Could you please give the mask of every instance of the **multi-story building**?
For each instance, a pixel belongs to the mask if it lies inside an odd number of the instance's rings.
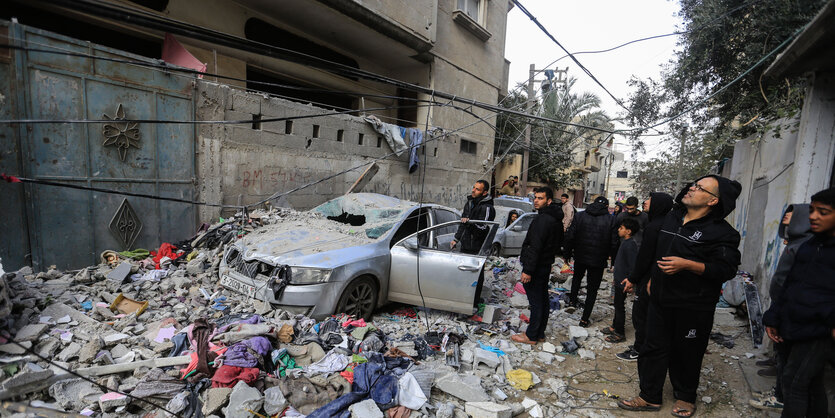
[[[459,206],[475,180],[484,176],[492,157],[494,132],[487,122],[494,122],[492,111],[436,97],[432,91],[495,105],[506,93],[509,62],[504,59],[506,16],[511,4],[508,0],[399,0],[395,1],[335,0],[264,1],[260,0],[57,0],[8,2],[0,13],[1,29],[15,47],[0,54],[0,94],[9,99],[2,105],[3,118],[68,120],[141,119],[135,128],[136,139],[114,145],[119,133],[109,140],[101,123],[13,124],[5,128],[0,171],[32,178],[230,206],[225,211],[273,197],[272,203],[306,209],[346,192],[369,163],[377,161],[379,172],[363,190]],[[31,185],[24,188],[5,185],[0,208],[16,222],[0,222],[0,235],[23,237],[18,249],[0,248],[0,255],[9,269],[24,264],[69,266],[88,265],[101,250],[156,246],[163,241],[186,239],[198,224],[220,216],[221,208]],[[409,152],[392,157],[386,139],[361,117],[372,115],[387,123],[424,132],[420,171],[409,171]],[[141,227],[121,238],[105,221],[129,216]],[[177,63],[207,72],[202,78],[164,66],[162,57],[171,62],[172,50]],[[70,239],[78,244],[70,252],[63,246]],[[198,121],[160,124],[153,120]],[[441,127],[431,138],[425,128]],[[55,221],[72,213],[73,222]],[[427,104],[433,99],[447,106]],[[123,126],[114,122],[110,132]]]

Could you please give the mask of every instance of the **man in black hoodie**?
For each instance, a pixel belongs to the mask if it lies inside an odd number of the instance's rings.
[[[781,374],[784,406],[781,417],[827,417],[828,405],[824,383],[824,370],[832,350],[835,337],[835,188],[831,188],[812,195],[809,211],[810,228],[814,236],[800,245],[796,252],[793,264],[780,293],[763,316],[763,323],[771,340],[784,346],[778,353],[786,361]]]
[[[614,226],[614,218],[608,212],[608,200],[604,197],[600,196],[583,212],[578,213],[567,232],[565,249],[566,261],[570,260],[573,256],[575,262],[570,295],[571,306],[577,306],[580,287],[584,274],[588,272],[586,289],[587,293],[583,313],[579,325],[585,327],[589,326],[589,321],[609,255],[615,250],[619,239]]]
[[[699,179],[681,191],[675,201],[678,205],[664,218],[656,244],[656,264],[652,269],[648,291],[650,298],[646,327],[647,333],[638,361],[641,392],[639,396],[618,402],[619,407],[629,410],[657,410],[661,408],[663,387],[668,369],[676,401],[672,411],[673,416],[690,417],[695,411],[696,392],[698,387],[702,362],[712,328],[715,308],[724,282],[734,277],[740,261],[739,244],[741,235],[724,219],[735,207],[735,201],[742,190],[739,183],[720,176],[710,175]]]
[[[632,361],[637,360],[641,348],[645,340],[646,331],[645,326],[649,301],[646,289],[651,270],[655,263],[656,246],[659,232],[665,216],[673,208],[673,198],[669,194],[661,192],[653,192],[644,203],[642,212],[648,214],[649,222],[643,232],[644,241],[639,250],[635,266],[623,283],[625,293],[635,292],[632,311],[632,320],[635,331],[635,341],[632,347],[622,353],[618,353],[617,357],[623,360]]]
[[[563,237],[563,227],[562,223],[563,213],[560,205],[553,203],[553,190],[549,187],[541,187],[534,190],[534,207],[538,213],[536,218],[532,221],[522,245],[520,260],[523,268],[521,278],[530,306],[530,321],[525,333],[515,334],[511,338],[514,342],[533,344],[545,340],[545,332],[550,311],[548,289],[551,267],[555,260],[556,255],[562,245]]]
[[[462,211],[462,216],[461,223],[450,245],[453,249],[457,243],[461,242],[461,252],[471,254],[477,254],[481,248],[489,230],[489,225],[468,223],[469,219],[492,221],[495,219],[495,211],[492,198],[489,194],[490,186],[486,180],[478,180],[474,185],[470,196],[467,197],[467,202]]]

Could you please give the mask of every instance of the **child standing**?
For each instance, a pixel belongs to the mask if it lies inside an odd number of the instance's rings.
[[[762,321],[771,340],[783,346],[778,353],[785,361],[781,374],[783,398],[782,417],[827,417],[828,404],[824,381],[824,370],[832,349],[835,336],[835,258],[835,188],[831,188],[812,195],[809,210],[809,221],[813,237],[801,244],[796,253],[794,261],[779,294],[764,315]]]
[[[613,286],[615,295],[614,300],[615,312],[612,326],[604,329],[600,332],[610,335],[605,340],[611,343],[619,343],[625,341],[625,304],[626,294],[622,283],[632,270],[635,264],[639,248],[638,245],[633,237],[640,231],[640,225],[635,219],[629,218],[623,218],[617,230],[618,235],[622,240],[615,259],[614,272],[614,279]]]

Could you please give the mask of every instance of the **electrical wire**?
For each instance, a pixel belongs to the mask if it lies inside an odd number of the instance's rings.
[[[4,335],[3,337],[13,344],[23,349],[27,352],[34,355],[44,361],[48,362],[49,364],[90,383],[102,389],[106,392],[115,392],[128,397],[134,401],[139,401],[160,409],[174,416],[180,417],[183,415],[169,410],[164,406],[140,397],[137,397],[125,392],[118,390],[118,388],[110,388],[76,372],[36,352],[33,347],[27,347],[9,336]]]

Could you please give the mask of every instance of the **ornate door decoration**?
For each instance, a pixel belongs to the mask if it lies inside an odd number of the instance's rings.
[[[113,123],[105,123],[102,132],[105,139],[102,146],[113,146],[117,147],[121,161],[125,161],[127,152],[131,146],[139,148],[140,132],[139,133],[138,123],[128,122],[124,122],[125,118],[125,114],[122,104],[119,104],[116,113],[115,117],[111,117],[106,114],[102,115],[107,119],[113,121]]]
[[[124,199],[114,215],[109,225],[109,229],[120,242],[126,250],[129,250],[138,236],[143,226],[141,221],[127,199]]]

